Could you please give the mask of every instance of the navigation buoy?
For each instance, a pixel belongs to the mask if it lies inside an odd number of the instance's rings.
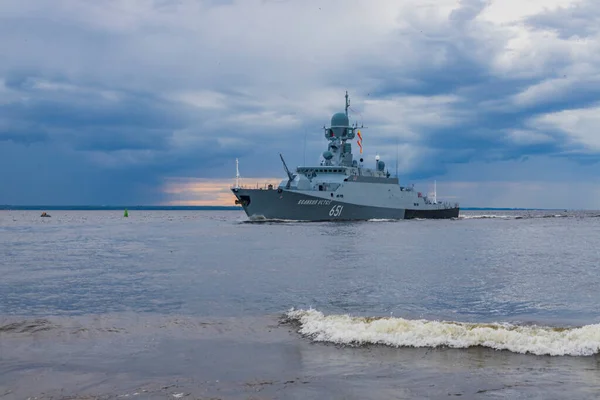
[[[128,217],[128,211],[126,208],[124,212],[124,217]]]

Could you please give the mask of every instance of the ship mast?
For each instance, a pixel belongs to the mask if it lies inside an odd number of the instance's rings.
[[[346,101],[345,106],[345,113],[347,117],[348,115],[348,109],[350,105],[348,91],[346,91],[345,97]]]
[[[240,188],[239,183],[240,174],[239,173],[239,165],[238,158],[236,158],[236,183],[235,187],[238,188]]]
[[[396,141],[397,142],[396,145],[396,176],[398,179],[398,157],[399,159],[398,154],[398,137]]]

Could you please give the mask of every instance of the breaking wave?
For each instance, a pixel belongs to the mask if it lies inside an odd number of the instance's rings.
[[[411,320],[392,317],[354,317],[347,315],[326,315],[316,310],[296,310],[292,309],[285,314],[288,321],[300,324],[299,333],[315,341],[354,346],[380,344],[395,347],[437,347],[466,348],[478,346],[524,354],[560,356],[590,356],[600,352],[600,324],[588,325],[580,327],[567,328],[540,326],[522,326],[505,323],[468,323],[445,321]]]

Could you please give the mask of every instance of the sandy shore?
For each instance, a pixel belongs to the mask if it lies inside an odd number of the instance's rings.
[[[525,355],[482,348],[457,349],[395,348],[383,346],[345,347],[313,342],[297,334],[297,326],[282,323],[278,316],[239,318],[199,318],[131,315],[113,315],[98,317],[65,317],[40,319],[4,318],[0,320],[0,400],[25,399],[283,399],[370,399],[459,398],[569,398],[593,398],[600,390],[600,357],[557,357]]]

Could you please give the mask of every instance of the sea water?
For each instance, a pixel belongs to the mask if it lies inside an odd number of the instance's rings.
[[[241,211],[131,210],[125,219],[122,210],[50,211],[51,218],[40,218],[40,211],[0,211],[0,399],[99,398],[336,399],[491,398],[597,398],[600,394],[600,211],[463,211],[459,219],[322,223],[284,222],[251,222]]]

